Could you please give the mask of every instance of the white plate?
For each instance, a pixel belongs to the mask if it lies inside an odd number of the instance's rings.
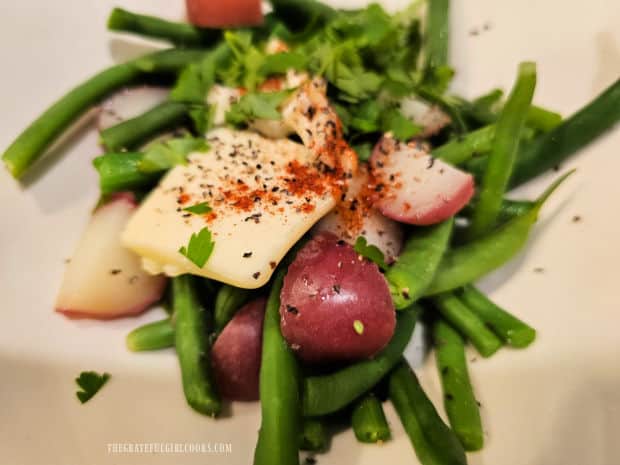
[[[184,403],[175,356],[171,351],[133,356],[124,349],[124,336],[133,327],[161,316],[160,309],[137,318],[105,323],[69,320],[51,311],[65,260],[69,256],[97,198],[96,175],[89,162],[98,151],[93,131],[81,131],[58,151],[62,156],[43,177],[30,176],[25,190],[0,169],[0,299],[0,449],[3,463],[38,465],[95,464],[250,464],[259,422],[258,405],[233,404],[232,416],[214,422],[193,412]],[[571,464],[610,465],[620,463],[620,339],[617,334],[619,303],[620,224],[619,209],[620,131],[616,130],[562,167],[579,167],[578,175],[547,210],[525,253],[483,283],[494,299],[537,327],[540,336],[532,348],[522,351],[503,350],[489,360],[482,360],[472,352],[471,372],[482,407],[487,443],[484,452],[470,456],[472,464],[535,465]],[[470,97],[496,86],[511,86],[519,60],[538,61],[539,83],[535,100],[568,115],[620,76],[620,3],[607,0],[583,2],[559,0],[533,1],[453,0],[452,60],[458,71],[454,89]],[[125,0],[58,0],[54,2],[0,2],[0,62],[2,66],[0,148],[4,148],[42,109],[72,86],[114,60],[136,54],[142,46],[132,46],[105,31],[105,18],[114,4],[179,18],[182,2]],[[357,445],[350,430],[335,436],[330,454],[318,457],[319,464],[415,464],[414,453],[392,409],[388,410],[395,439],[382,446]],[[214,455],[109,453],[108,443],[229,443],[231,451]],[[82,407],[75,398],[74,379],[81,370],[109,371],[113,379],[92,401]],[[423,385],[437,402],[441,394],[432,356],[420,370]],[[539,193],[549,176],[521,189],[522,196]],[[384,2],[391,8],[404,2]]]

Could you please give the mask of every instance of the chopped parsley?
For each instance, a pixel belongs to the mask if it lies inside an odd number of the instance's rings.
[[[204,214],[208,213],[212,211],[212,209],[208,204],[207,202],[203,202],[196,204],[182,209],[185,211],[198,215]]]
[[[290,91],[278,91],[280,92],[249,93],[242,96],[239,101],[232,105],[226,116],[227,123],[237,126],[245,123],[254,119],[260,119],[281,120],[281,115],[278,108],[283,101],[290,95]]]
[[[209,149],[207,142],[202,138],[195,138],[187,136],[188,137],[177,138],[151,144],[145,151],[139,166],[140,171],[150,173],[168,170],[173,167],[180,164],[186,164],[187,160],[187,155],[196,151],[205,151]]]
[[[76,393],[77,399],[83,404],[90,400],[106,383],[111,376],[107,373],[99,374],[93,371],[82,372],[75,380],[80,389]]]
[[[214,249],[215,243],[212,239],[212,235],[210,231],[206,226],[197,233],[192,234],[189,240],[187,247],[185,246],[180,247],[179,252],[193,263],[200,268],[202,268],[208,260]]]
[[[373,245],[368,245],[365,237],[359,236],[356,241],[354,247],[355,252],[367,259],[375,263],[385,272],[388,268],[385,262],[384,256],[380,249]]]
[[[355,320],[353,323],[353,327],[355,331],[358,335],[362,335],[364,332],[364,324],[359,320]]]

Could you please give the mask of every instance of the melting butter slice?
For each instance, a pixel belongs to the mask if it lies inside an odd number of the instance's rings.
[[[122,235],[122,244],[142,257],[144,269],[152,273],[164,273],[171,276],[187,273],[207,277],[242,288],[257,288],[267,283],[275,267],[288,251],[315,223],[336,205],[327,178],[313,167],[314,155],[302,145],[288,140],[270,140],[252,132],[238,131],[222,128],[211,132],[206,136],[211,149],[207,152],[190,154],[187,165],[174,167],[141,205],[131,219]],[[192,234],[208,226],[216,246],[204,267],[199,268],[179,252],[179,248],[187,245]],[[210,213],[197,215],[183,209],[205,202],[213,209]]]

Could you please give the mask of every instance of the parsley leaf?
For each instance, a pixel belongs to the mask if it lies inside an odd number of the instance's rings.
[[[296,52],[283,52],[265,56],[264,60],[261,66],[260,71],[262,75],[266,76],[274,74],[284,74],[290,69],[303,70],[307,64],[307,58],[302,53]]]
[[[186,248],[185,246],[180,247],[179,252],[200,268],[204,266],[214,249],[215,243],[212,239],[212,235],[210,231],[206,226],[200,232],[192,234],[192,235]]]
[[[363,142],[365,143],[356,144],[352,147],[358,156],[358,159],[362,161],[368,161],[372,154],[373,149],[373,145],[368,142]]]
[[[191,64],[185,67],[181,73],[170,94],[171,100],[190,103],[203,104],[210,89],[216,81],[216,74],[217,70],[227,66],[231,58],[231,51],[226,43],[223,43],[205,55],[201,62]]]
[[[192,152],[199,151],[205,151],[209,149],[207,142],[203,138],[183,137],[155,143],[149,146],[145,151],[139,166],[139,170],[145,173],[152,173],[167,170],[179,164],[186,164],[186,156]]]
[[[410,119],[406,118],[398,109],[393,108],[386,111],[383,115],[383,128],[384,132],[391,132],[396,139],[406,141],[410,139],[421,132],[421,128],[413,123]]]
[[[92,398],[101,388],[109,380],[110,376],[107,372],[101,375],[93,371],[88,371],[86,372],[82,372],[75,380],[80,389],[76,393],[77,399],[83,404]]]
[[[359,236],[354,244],[354,248],[355,252],[371,261],[375,263],[384,271],[385,271],[389,268],[385,262],[384,256],[380,249],[373,245],[368,245],[365,237]]]
[[[199,215],[208,213],[212,211],[212,209],[208,204],[207,202],[203,202],[199,203],[189,207],[183,208],[183,210],[191,213]]]
[[[230,124],[238,126],[254,119],[260,119],[281,120],[281,115],[278,108],[283,101],[290,95],[291,91],[287,90],[286,91],[257,93],[249,93],[242,96],[239,101],[233,104],[226,115],[226,121]]]

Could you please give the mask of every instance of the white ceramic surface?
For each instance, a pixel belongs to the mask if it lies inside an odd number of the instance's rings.
[[[179,371],[173,351],[134,355],[124,349],[124,335],[136,325],[159,318],[163,311],[155,310],[138,318],[107,322],[71,321],[51,311],[63,268],[97,198],[96,175],[89,162],[97,152],[96,135],[89,129],[79,131],[55,152],[56,162],[43,177],[30,174],[23,189],[0,169],[0,463],[19,465],[194,464],[249,465],[260,419],[257,405],[233,404],[231,415],[216,422],[194,413],[185,404],[180,387]],[[493,298],[538,328],[539,339],[525,351],[502,350],[488,361],[471,352],[471,372],[482,407],[487,443],[483,452],[471,455],[471,464],[534,465],[614,465],[620,463],[620,341],[617,328],[620,321],[620,245],[619,206],[620,132],[618,128],[562,167],[578,167],[578,174],[547,209],[526,251],[483,283]],[[620,2],[608,0],[521,0],[453,0],[452,61],[459,72],[453,89],[470,97],[496,86],[510,87],[519,60],[538,61],[539,83],[535,101],[569,114],[620,76]],[[144,43],[105,32],[105,17],[115,3],[138,10],[180,18],[182,0],[73,0],[10,2],[0,1],[0,122],[0,149],[4,149],[22,128],[64,91],[104,66],[143,51]],[[416,464],[411,447],[392,409],[387,408],[395,438],[381,447],[357,445],[350,430],[335,436],[331,453],[318,457],[318,464]],[[216,454],[171,454],[109,453],[108,443],[230,443],[231,452]],[[75,398],[74,379],[81,370],[109,371],[113,379],[92,401],[82,407]],[[419,370],[423,384],[435,401],[441,396],[433,358],[429,356]],[[538,194],[550,176],[520,189],[521,196]],[[365,2],[340,0],[340,7]],[[392,8],[405,2],[394,0],[384,2]]]

